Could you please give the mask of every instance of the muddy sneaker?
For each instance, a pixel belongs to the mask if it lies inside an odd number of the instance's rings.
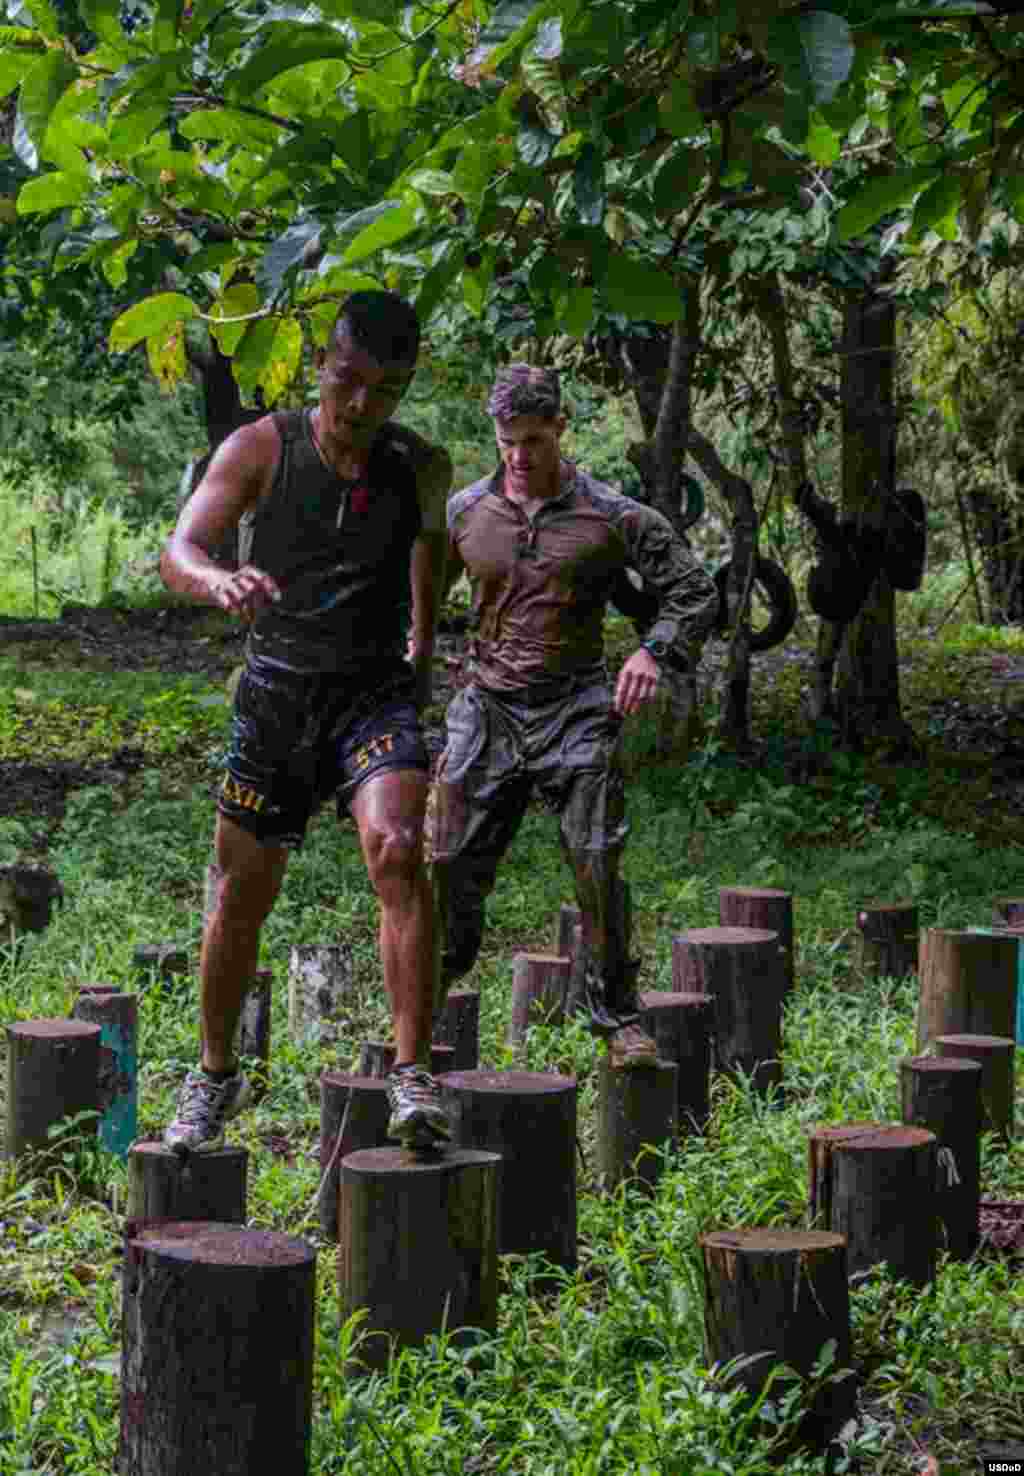
[[[657,1063],[658,1057],[656,1043],[638,1023],[630,1022],[619,1026],[608,1038],[609,1061],[613,1069],[628,1069],[640,1067],[652,1067]]]
[[[222,1082],[212,1079],[201,1068],[189,1071],[179,1094],[176,1115],[163,1134],[165,1146],[180,1155],[215,1151],[224,1145],[224,1123],[238,1114],[250,1102],[251,1088],[246,1077],[239,1071]]]
[[[441,1149],[449,1143],[452,1135],[451,1123],[442,1102],[440,1088],[432,1076],[425,1070],[416,1066],[406,1066],[392,1071],[387,1078],[387,1098],[390,1109],[387,1136],[408,1148]]]

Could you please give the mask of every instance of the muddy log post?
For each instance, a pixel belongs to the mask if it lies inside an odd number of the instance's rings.
[[[448,994],[433,1031],[435,1044],[453,1047],[454,1054],[452,1064],[449,1070],[476,1070],[479,1064],[479,1021],[480,997],[477,990],[455,990]]]
[[[7,1057],[5,1154],[9,1158],[17,1158],[27,1150],[51,1147],[48,1130],[64,1119],[84,1111],[99,1112],[100,1026],[83,1021],[45,1017],[7,1025]],[[75,1130],[81,1135],[94,1136],[98,1126],[96,1117],[84,1120]]]
[[[937,1140],[937,1212],[945,1234],[945,1248],[952,1259],[967,1260],[978,1245],[980,1184],[981,1066],[977,1061],[954,1057],[926,1056],[906,1059],[900,1062],[902,1117],[906,1125],[925,1128],[934,1133]]]
[[[857,964],[865,976],[871,979],[882,977],[901,978],[918,970],[918,908],[910,902],[884,903],[869,900],[857,910],[858,943],[856,953]]]
[[[710,1062],[713,1001],[709,995],[652,991],[647,991],[640,994],[641,1023],[655,1041],[659,1058],[677,1064],[677,1108],[678,1130],[683,1134],[703,1131],[710,1115]]]
[[[80,989],[72,1009],[72,1018],[98,1025],[100,1029],[97,1102],[100,1113],[98,1133],[102,1147],[124,1159],[137,1134],[137,1054],[138,1008],[137,996],[94,986]]]
[[[552,944],[554,953],[562,957],[572,958],[574,949],[574,929],[581,925],[582,914],[578,905],[563,902],[555,919]]]
[[[719,920],[721,925],[767,930],[777,932],[785,973],[785,993],[791,992],[795,983],[793,907],[793,894],[781,890],[749,887],[724,887],[719,889]]]
[[[241,1476],[272,1469],[276,1476],[308,1476],[310,1454],[314,1354],[316,1250],[305,1241],[273,1231],[220,1223],[161,1221],[126,1225],[123,1279],[121,1407],[118,1476],[178,1476],[191,1471]]]
[[[820,1227],[847,1236],[849,1276],[885,1260],[892,1274],[922,1287],[933,1281],[937,1249],[936,1136],[928,1130],[896,1124],[857,1123],[812,1130],[809,1145],[811,1168],[811,1210]]]
[[[664,1168],[663,1149],[674,1145],[678,1133],[677,1082],[680,1068],[673,1062],[660,1060],[653,1066],[625,1070],[613,1068],[605,1055],[598,1067],[597,1137],[597,1169],[602,1188],[609,1193],[625,1180],[632,1180],[647,1191],[653,1191]]]
[[[341,1164],[337,1267],[341,1323],[358,1311],[366,1310],[356,1359],[371,1368],[386,1368],[393,1348],[420,1347],[431,1335],[472,1327],[494,1334],[497,1326],[499,1185],[502,1163],[499,1154],[455,1147],[442,1155],[414,1155],[396,1147],[361,1150],[347,1156]]]
[[[190,971],[189,951],[186,945],[175,942],[138,945],[133,949],[131,967],[139,992],[154,984],[174,985],[184,982]]]
[[[846,1236],[818,1230],[752,1228],[708,1232],[699,1237],[705,1274],[704,1321],[705,1355],[708,1363],[724,1363],[738,1357],[753,1360],[743,1364],[734,1377],[754,1396],[760,1393],[774,1364],[785,1363],[807,1378],[827,1341],[835,1339],[836,1347],[833,1371],[848,1369],[852,1358]],[[826,1445],[853,1414],[856,1384],[853,1374],[822,1389],[801,1425],[799,1438],[819,1446]]]
[[[1016,1028],[1018,948],[1017,937],[932,928],[922,930],[919,975],[920,980],[917,1028],[917,1053],[921,1055],[936,1036],[966,1033],[1014,1038]]]
[[[247,1187],[248,1149],[228,1145],[214,1151],[178,1156],[159,1142],[146,1140],[133,1144],[127,1155],[128,1178],[127,1219],[194,1221],[214,1220],[221,1223],[244,1224],[247,1218]]]
[[[1008,1144],[1012,1141],[1014,1132],[1014,1092],[1015,1042],[1012,1036],[964,1033],[951,1033],[935,1037],[933,1046],[936,1056],[975,1060],[981,1067],[980,1090],[981,1116],[981,1132],[993,1131]]]
[[[338,1235],[338,1203],[341,1161],[351,1153],[367,1148],[388,1146],[387,1130],[389,1114],[385,1080],[341,1072],[324,1072],[320,1079],[320,1130],[319,1149],[320,1169],[323,1180],[319,1201],[319,1215],[322,1235],[335,1242]]]
[[[353,987],[353,954],[348,945],[296,945],[290,951],[288,983],[288,1016],[290,1037],[297,1044],[331,1043],[336,1040],[346,1001]]]
[[[787,983],[777,934],[774,930],[731,927],[690,929],[673,937],[673,989],[681,993],[706,993],[713,998],[713,1069],[732,1075],[741,1072],[752,1077],[756,1091],[768,1091],[782,1081],[781,1050],[782,1003]]]
[[[272,1021],[272,970],[264,968],[257,970],[249,987],[243,997],[241,1012],[236,1030],[234,1046],[235,1054],[247,1059],[247,1073],[253,1089],[253,1101],[260,1101],[269,1089]]]
[[[501,1253],[542,1253],[551,1263],[571,1272],[577,1265],[577,1199],[576,1158],[578,1089],[575,1078],[551,1073],[478,1070],[470,1072],[452,1072],[441,1079],[442,1095],[453,1116],[455,1141],[461,1146],[500,1154],[502,1159],[499,1212],[499,1249]]]
[[[523,1046],[528,1028],[534,1024],[563,1024],[571,964],[570,959],[559,955],[534,953],[518,953],[513,959],[511,1016],[507,1034],[507,1043],[514,1047]]]

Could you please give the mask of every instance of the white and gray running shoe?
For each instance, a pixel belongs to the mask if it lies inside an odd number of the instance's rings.
[[[175,1117],[165,1130],[164,1145],[179,1155],[215,1151],[224,1145],[224,1123],[239,1113],[249,1104],[252,1093],[248,1080],[240,1071],[221,1082],[216,1081],[199,1068],[189,1071],[179,1094]]]
[[[434,1078],[424,1069],[410,1064],[394,1070],[387,1077],[387,1096],[390,1112],[387,1133],[389,1138],[410,1149],[442,1149],[451,1141],[452,1129],[448,1113],[443,1105],[440,1088]]]

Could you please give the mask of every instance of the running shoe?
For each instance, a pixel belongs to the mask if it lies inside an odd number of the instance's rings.
[[[425,1070],[417,1066],[404,1066],[392,1071],[387,1078],[387,1096],[390,1112],[387,1133],[388,1137],[408,1148],[441,1149],[450,1142],[452,1135],[451,1121],[442,1101],[441,1091],[435,1079]]]
[[[180,1155],[215,1151],[224,1145],[224,1123],[235,1116],[247,1106],[252,1094],[249,1080],[239,1071],[223,1081],[216,1081],[201,1069],[189,1070],[179,1095],[176,1115],[163,1134],[165,1146]]]

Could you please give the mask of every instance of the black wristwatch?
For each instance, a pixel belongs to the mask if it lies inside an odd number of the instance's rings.
[[[668,659],[669,647],[665,641],[657,639],[645,639],[639,644],[659,663],[663,663]]]

